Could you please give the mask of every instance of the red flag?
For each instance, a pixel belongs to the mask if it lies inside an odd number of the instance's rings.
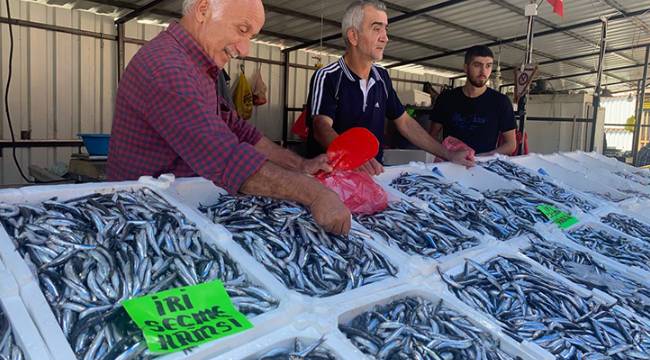
[[[547,2],[551,4],[553,7],[553,11],[559,15],[559,16],[563,16],[563,0],[547,0]]]

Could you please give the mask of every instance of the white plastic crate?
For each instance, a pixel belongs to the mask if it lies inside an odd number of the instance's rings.
[[[21,350],[26,360],[46,360],[52,358],[43,340],[41,333],[39,333],[24,304],[20,297],[18,286],[13,277],[4,267],[0,261],[0,307],[11,325],[14,340]]]
[[[292,324],[278,329],[270,334],[255,340],[230,352],[214,358],[213,360],[256,360],[272,349],[281,348],[291,349],[296,339],[300,340],[303,348],[314,343],[323,337],[325,341],[319,348],[327,351],[339,360],[350,359],[368,359],[360,353],[339,334],[320,331],[310,325],[311,320],[309,316],[303,316]]]
[[[346,337],[338,328],[338,324],[346,324],[359,315],[371,310],[376,306],[381,306],[406,297],[420,297],[436,304],[442,300],[442,305],[457,312],[498,342],[501,349],[511,355],[520,357],[524,359],[555,359],[545,351],[534,344],[524,343],[519,343],[504,334],[492,320],[458,300],[435,280],[435,276],[419,281],[414,281],[409,284],[384,291],[371,294],[343,303],[331,312],[336,315],[336,321],[328,325],[341,336]],[[357,349],[358,354],[364,353]]]
[[[606,167],[614,170],[612,171],[617,176],[630,182],[634,182],[645,186],[650,185],[650,175],[642,174],[644,175],[639,175],[639,171],[644,171],[642,170],[627,166],[613,166],[611,162],[607,163],[595,158],[587,153],[581,152],[575,152],[571,153],[563,153],[563,155],[583,163],[592,168],[602,168]]]
[[[278,308],[250,319],[254,326],[253,329],[214,341],[195,348],[189,353],[181,352],[165,356],[164,359],[193,359],[216,355],[230,350],[289,322],[294,315],[302,311],[303,307],[299,299],[291,298],[270,274],[263,269],[255,268],[256,263],[249,263],[247,257],[239,257],[232,251],[233,245],[228,233],[221,227],[210,224],[196,211],[178,201],[167,189],[173,181],[173,177],[157,180],[145,177],[138,182],[134,181],[115,183],[94,183],[90,184],[29,187],[20,189],[22,196],[18,203],[36,204],[53,197],[64,200],[95,193],[112,193],[116,191],[141,189],[146,186],[153,190],[181,212],[191,221],[195,223],[205,241],[212,242],[233,260],[252,283],[269,291],[279,302]],[[46,335],[44,340],[54,359],[66,360],[75,358],[74,353],[67,341],[38,284],[27,264],[15,249],[13,243],[7,236],[4,229],[0,229],[0,255],[5,261],[15,277],[20,280],[20,294],[39,331]],[[0,190],[0,201],[5,201],[3,194]]]
[[[541,158],[550,162],[555,163],[564,168],[582,173],[586,175],[591,180],[613,188],[620,192],[630,194],[634,196],[639,194],[646,196],[650,195],[650,189],[641,185],[624,179],[618,176],[614,175],[610,169],[599,167],[592,167],[585,163],[561,154],[554,154],[550,155],[540,155]]]
[[[548,176],[584,193],[596,196],[602,201],[620,202],[634,197],[629,194],[622,193],[613,188],[595,182],[588,178],[586,174],[580,173],[572,170],[566,169],[556,164],[550,162],[536,155],[528,155],[526,156],[514,157],[510,159],[512,162],[525,167],[537,173],[541,176]]]
[[[286,293],[291,294],[291,298],[307,307],[322,303],[337,303],[343,298],[368,291],[375,291],[396,286],[411,278],[414,270],[409,263],[408,259],[401,253],[395,251],[384,244],[375,240],[372,234],[353,220],[353,228],[366,235],[365,243],[382,255],[393,265],[398,269],[397,277],[386,279],[338,294],[327,297],[314,297],[302,294],[294,290],[288,288],[266,270],[265,266],[259,262],[241,246],[231,239],[228,246],[231,252],[237,255],[237,258],[246,258],[252,269],[258,272],[263,272],[273,279],[273,284]],[[225,194],[224,190],[205,180],[196,178],[179,181],[171,186],[170,191],[178,196],[180,201],[196,207],[200,204],[207,205],[214,203],[221,195]],[[217,226],[221,229],[225,229],[222,225],[212,224],[205,214],[200,215],[212,226]],[[195,196],[199,191],[203,195],[199,198]]]
[[[559,248],[563,248],[572,251],[582,252],[589,255],[609,272],[617,272],[622,276],[634,281],[645,287],[650,289],[650,278],[644,270],[638,271],[636,267],[627,266],[594,251],[570,240],[566,237],[559,235],[548,239],[550,244]],[[557,273],[579,288],[580,287],[598,294],[602,299],[611,296],[605,292],[604,296],[600,289],[590,288],[585,285],[576,282],[562,274]],[[511,242],[508,244],[519,249],[522,255],[528,258],[524,253],[531,248],[531,243],[527,238],[523,241]],[[583,225],[593,227],[598,225],[595,223],[589,223]],[[539,264],[536,260],[529,258],[530,261]],[[541,263],[540,266],[544,267]]]

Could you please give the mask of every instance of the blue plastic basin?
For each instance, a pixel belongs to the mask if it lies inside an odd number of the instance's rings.
[[[110,134],[78,134],[82,139],[85,146],[90,156],[108,156]]]

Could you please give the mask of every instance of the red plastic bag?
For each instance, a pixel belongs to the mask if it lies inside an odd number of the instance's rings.
[[[321,177],[317,177],[324,185],[337,193],[339,197],[353,214],[369,215],[384,210],[388,204],[388,198],[386,193],[367,173],[355,171],[336,171]]]
[[[295,121],[291,129],[291,132],[302,139],[303,141],[307,139],[309,131],[307,124],[307,117],[309,114],[309,108],[305,107],[303,111]]]
[[[452,136],[448,136],[443,140],[442,145],[445,148],[450,151],[468,150],[469,152],[466,159],[470,160],[474,159],[475,154],[475,150],[470,147],[460,140]],[[447,159],[436,157],[435,162],[442,162],[447,161]]]

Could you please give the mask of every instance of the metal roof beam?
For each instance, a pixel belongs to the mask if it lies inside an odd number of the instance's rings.
[[[280,14],[303,19],[316,22],[320,22],[321,18],[317,16],[309,14],[302,13],[294,10],[287,9],[272,5],[264,5],[265,9],[266,10]],[[445,52],[450,50],[429,44],[393,35],[388,36],[392,40],[421,47],[439,52]],[[331,26],[339,28],[341,27],[341,23],[337,21],[325,18],[323,18],[323,23]]]
[[[537,38],[566,31],[577,29],[598,24],[602,21],[599,19],[595,19],[570,25],[555,28],[537,33],[535,36]],[[464,48],[444,53],[413,59],[409,62],[415,62],[426,61],[463,53],[469,49],[469,47]],[[492,46],[504,45],[519,41],[525,40],[527,35],[521,35],[484,44],[483,45],[491,47]],[[636,11],[627,14],[631,16],[638,16],[650,11],[650,7]],[[610,22],[625,18],[625,16],[621,14],[609,17]],[[408,63],[399,63],[391,65],[391,67],[399,66],[407,64]]]
[[[140,7],[121,17],[115,20],[115,25],[123,24],[143,14],[148,12],[156,6],[168,0],[153,0],[141,7]]]
[[[629,16],[628,13],[621,4],[620,4],[615,0],[601,0],[612,8],[618,11],[625,16]],[[633,23],[642,30],[649,34],[650,34],[650,26],[641,20],[635,17],[630,17],[630,21]]]
[[[412,11],[412,12],[396,16],[388,19],[388,23],[390,24],[404,20],[418,15],[461,3],[467,0],[448,0],[438,4],[433,5],[417,10]],[[326,36],[321,39],[309,41],[283,50],[283,52],[289,52],[301,49],[324,42],[334,40],[343,36],[340,32],[338,33]]]
[[[510,3],[505,0],[488,0],[519,15],[525,17],[524,11],[520,8]],[[563,31],[561,32],[573,38],[591,45],[595,47],[599,47],[599,44],[586,37],[572,31]],[[552,22],[538,16],[536,17],[536,21],[543,25],[552,29],[556,29],[559,27]],[[636,64],[638,62],[632,58],[626,56],[621,54],[615,54],[626,60]]]
[[[596,74],[598,72],[594,70],[595,71],[591,71],[579,73],[563,75],[547,77],[538,79],[539,80],[544,80],[548,81],[555,80],[565,79],[573,77],[578,77]],[[640,65],[635,64],[633,65],[629,65],[613,68],[607,69],[605,70],[611,72],[631,69],[643,66],[642,64]],[[514,83],[510,83],[503,86],[514,86]],[[620,80],[623,81],[628,81],[626,80]]]

